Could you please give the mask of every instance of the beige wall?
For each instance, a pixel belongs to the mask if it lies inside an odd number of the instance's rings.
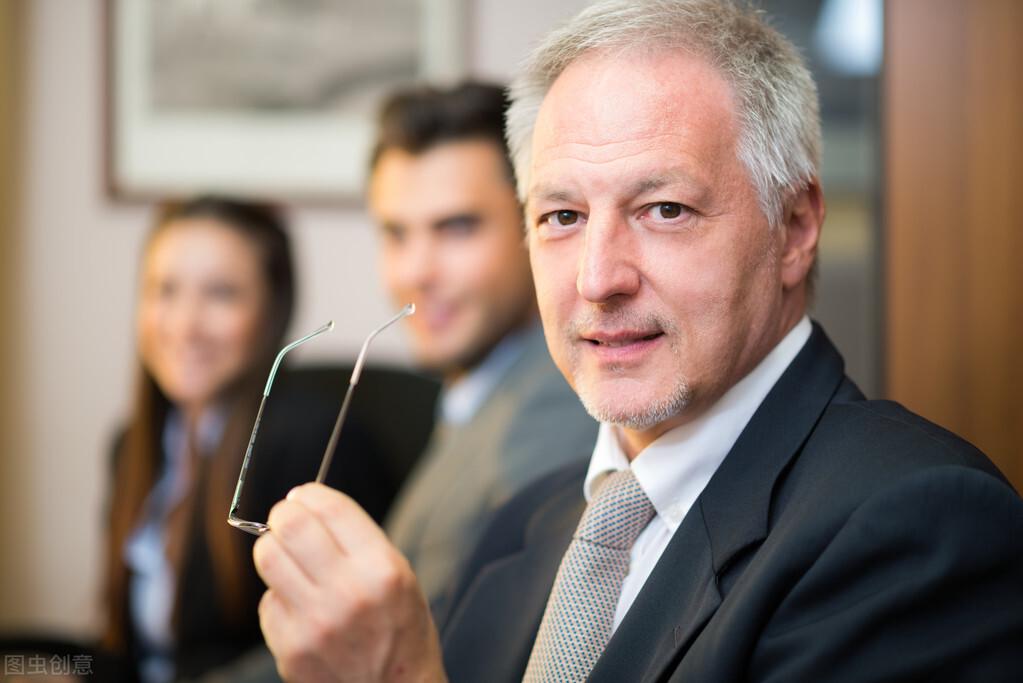
[[[5,151],[0,161],[0,186],[16,195],[14,229],[0,236],[0,291],[4,296],[2,337],[8,345],[1,379],[3,424],[0,458],[0,628],[54,629],[85,635],[97,625],[96,591],[108,441],[127,408],[132,360],[131,334],[135,263],[150,207],[116,204],[104,195],[102,173],[103,125],[102,3],[98,0],[0,0],[1,107],[16,101],[26,122],[21,140],[22,158],[15,162]],[[329,317],[339,319],[339,329],[311,350],[311,356],[336,359],[351,354],[389,309],[374,276],[374,244],[365,215],[357,210],[299,208],[292,214],[297,256],[302,278],[296,331],[314,327]],[[492,78],[506,78],[530,42],[557,20],[586,3],[576,0],[507,3],[491,0],[466,1],[473,31],[469,45],[473,72]],[[400,334],[382,337],[374,348],[375,359],[402,359],[405,355]],[[21,49],[9,41],[15,5],[25,14]],[[14,97],[5,79],[20,70],[7,60],[16,54],[24,82],[24,97]],[[5,119],[0,119],[0,135],[11,130]],[[13,205],[3,200],[0,212]]]

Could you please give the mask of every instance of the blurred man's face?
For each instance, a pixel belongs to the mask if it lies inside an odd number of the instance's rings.
[[[737,157],[738,125],[731,88],[710,64],[684,54],[626,57],[595,54],[572,63],[556,81],[542,104],[534,134],[526,216],[539,307],[553,359],[596,418],[621,425],[633,454],[667,430],[699,415],[756,365],[802,315],[801,302],[786,293],[802,287],[816,241],[816,232],[770,228],[747,172]]]
[[[396,306],[414,301],[418,311],[408,319],[417,357],[423,365],[454,377],[478,363],[506,333],[527,323],[535,312],[535,303],[518,202],[497,146],[488,141],[461,141],[438,145],[417,156],[395,148],[382,153],[370,180],[369,208],[378,226],[381,239],[381,273]]]

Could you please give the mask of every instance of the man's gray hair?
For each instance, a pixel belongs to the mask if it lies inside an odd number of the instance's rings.
[[[520,75],[512,82],[506,134],[516,171],[520,198],[525,201],[528,188],[532,135],[540,105],[554,81],[571,63],[593,50],[621,54],[684,50],[706,60],[717,68],[736,95],[740,129],[737,153],[750,175],[766,217],[774,227],[781,223],[786,201],[818,175],[821,138],[816,85],[796,47],[768,24],[762,12],[724,0],[610,0],[589,6],[564,27],[551,33],[528,58]]]

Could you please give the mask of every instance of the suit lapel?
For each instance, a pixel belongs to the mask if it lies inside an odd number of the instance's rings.
[[[842,381],[845,374],[841,357],[816,322],[810,339],[765,399],[670,541],[639,595],[594,668],[590,681],[661,680],[669,665],[680,660],[725,598],[719,592],[720,579],[740,552],[761,542],[768,533],[771,496],[776,481],[805,442]]]
[[[671,656],[677,649],[685,647],[715,612],[722,599],[716,586],[711,548],[702,514],[698,507],[694,507],[677,530],[664,554],[602,654],[589,678],[590,683],[645,680],[643,673],[657,668],[659,662]]]

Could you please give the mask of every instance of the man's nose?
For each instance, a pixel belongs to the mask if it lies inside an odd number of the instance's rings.
[[[638,290],[641,278],[636,265],[634,237],[629,226],[622,221],[610,220],[594,220],[592,215],[585,232],[583,248],[579,258],[577,277],[577,291],[587,301],[598,303],[606,302],[615,297],[634,295]]]
[[[398,271],[404,287],[414,290],[421,290],[428,289],[432,284],[437,267],[437,257],[436,250],[433,240],[428,237],[420,236],[407,242],[402,252]]]

